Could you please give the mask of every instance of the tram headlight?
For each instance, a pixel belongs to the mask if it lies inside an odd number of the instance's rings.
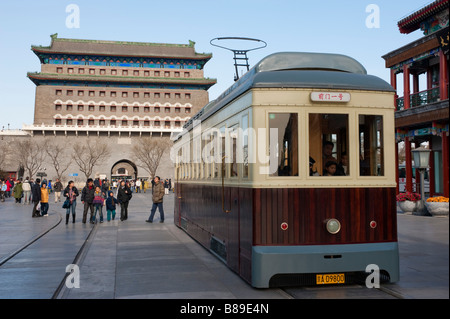
[[[331,219],[327,220],[326,224],[326,228],[328,232],[332,234],[336,234],[340,231],[341,227],[341,226],[340,222],[336,219],[332,218],[334,219]]]

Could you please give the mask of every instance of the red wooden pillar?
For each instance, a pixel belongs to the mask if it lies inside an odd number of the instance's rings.
[[[447,89],[448,79],[448,65],[446,56],[443,53],[441,49],[439,52],[439,64],[440,62],[439,68],[440,74],[439,72],[440,94],[440,99],[443,100],[448,99],[448,93]]]
[[[395,167],[396,185],[396,194],[399,194],[399,169],[398,152],[398,142],[396,142],[395,145],[395,161],[396,165]]]
[[[434,159],[433,142],[432,144],[433,139],[431,136],[429,139],[429,148],[431,149],[429,161],[429,196],[432,197],[434,196],[435,192],[435,170]]]
[[[390,69],[390,83],[392,87],[396,90],[397,88],[397,83],[396,74],[394,69]]]
[[[443,175],[443,196],[445,197],[449,197],[449,136],[445,133],[447,132],[443,132],[442,135],[442,153]]]
[[[404,97],[404,109],[409,109],[410,107],[410,74],[409,65],[405,64],[404,66],[403,64],[403,77]]]
[[[412,160],[411,145],[409,137],[405,137],[405,162],[406,176],[406,180],[405,191],[409,192],[413,192],[412,181]]]
[[[413,74],[413,93],[418,93],[419,91],[419,75],[415,74]]]
[[[394,103],[395,109],[396,111],[398,106],[397,103],[398,96],[397,91],[397,77],[394,69],[390,69],[390,83],[392,87],[393,87],[396,92],[394,95]],[[398,194],[398,191],[397,192]]]

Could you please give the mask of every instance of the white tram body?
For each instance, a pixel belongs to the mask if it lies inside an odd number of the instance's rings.
[[[267,56],[219,97],[207,105],[187,123],[175,142],[173,155],[176,162],[176,186],[175,223],[217,256],[254,287],[264,287],[300,284],[347,283],[363,273],[368,265],[377,265],[387,280],[393,282],[399,279],[395,191],[394,89],[382,79],[369,75],[360,63],[347,56],[331,54],[285,52]]]

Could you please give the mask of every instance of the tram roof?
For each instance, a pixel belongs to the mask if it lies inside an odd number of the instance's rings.
[[[395,92],[392,86],[385,81],[375,76],[367,75],[366,69],[356,60],[348,56],[337,54],[295,52],[280,52],[267,56],[259,62],[250,70],[216,99],[210,102],[204,107],[185,124],[184,128],[189,129],[195,119],[204,120],[247,91],[253,88],[302,88],[352,90],[380,91]]]

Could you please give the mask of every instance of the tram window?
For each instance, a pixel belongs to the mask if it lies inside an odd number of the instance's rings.
[[[359,144],[360,166],[360,176],[384,176],[384,148],[383,125],[383,117],[379,115],[359,115]]]
[[[298,113],[269,113],[269,153],[273,150],[277,153],[273,154],[270,154],[270,176],[298,176],[299,165],[298,164]],[[271,143],[277,143],[274,145]]]
[[[348,147],[348,114],[309,114],[309,152],[310,176],[334,176],[345,175],[349,170],[349,164],[346,155],[349,152]]]

